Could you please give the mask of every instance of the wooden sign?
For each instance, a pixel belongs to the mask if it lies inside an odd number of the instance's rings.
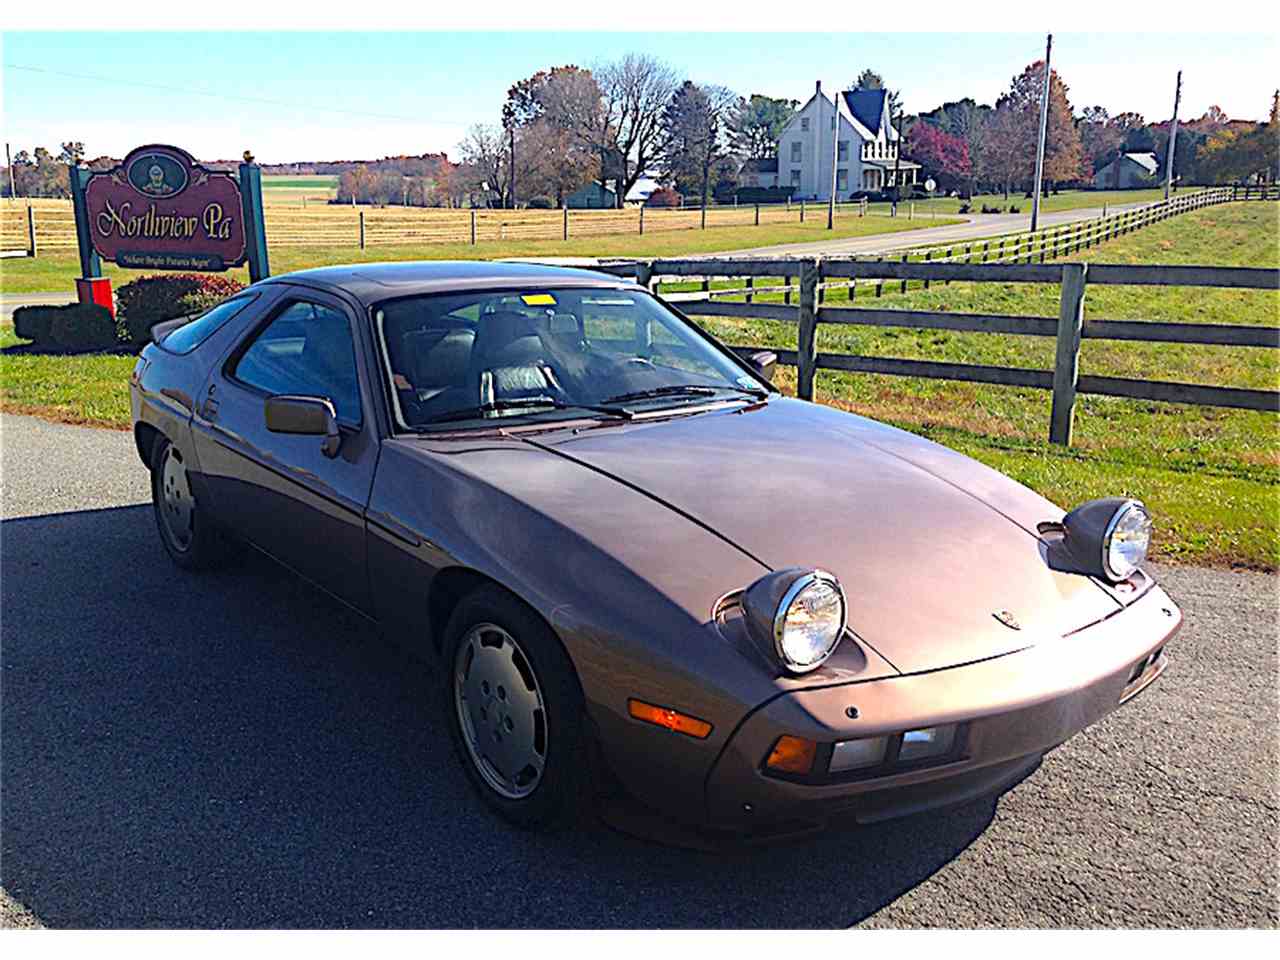
[[[222,271],[247,261],[246,230],[240,182],[230,173],[206,170],[182,149],[165,145],[147,145],[131,151],[117,168],[87,176],[84,188],[86,225],[94,253],[123,267],[164,270]]]

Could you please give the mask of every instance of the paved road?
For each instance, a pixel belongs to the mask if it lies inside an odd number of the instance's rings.
[[[0,320],[7,322],[11,321],[13,312],[19,307],[29,305],[57,305],[74,302],[75,298],[74,290],[60,293],[54,292],[19,294],[8,294],[0,295]]]
[[[1029,205],[1027,213],[970,216],[966,222],[895,233],[742,249],[695,256],[716,257],[727,256],[783,257],[816,256],[844,256],[880,254],[937,243],[955,242],[962,243],[978,239],[1026,230],[1029,226]],[[1074,209],[1041,214],[1039,226],[1053,226],[1102,216],[1103,208]],[[1108,214],[1138,207],[1145,203],[1107,206]],[[900,215],[905,216],[905,204],[900,210]]]
[[[0,885],[0,922],[41,922],[52,927],[545,927],[990,926],[1275,926],[1277,922],[1277,581],[1272,577],[1182,568],[1162,572],[1188,618],[1165,678],[1130,705],[1051,754],[1038,772],[1003,796],[866,829],[852,827],[802,842],[713,856],[638,841],[594,823],[572,833],[546,836],[511,829],[482,811],[449,753],[436,682],[371,627],[265,560],[250,559],[238,570],[205,578],[177,573],[162,554],[146,505],[147,483],[128,436],[3,415],[0,695]]]

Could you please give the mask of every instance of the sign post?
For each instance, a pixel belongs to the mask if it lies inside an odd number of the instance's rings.
[[[237,175],[203,168],[186,152],[173,146],[153,144],[133,149],[115,169],[94,172],[71,164],[69,171],[82,278],[76,281],[80,303],[97,303],[112,310],[111,282],[102,276],[102,259],[127,267],[169,270],[220,272],[247,263],[253,283],[269,275],[261,190],[261,171],[247,152]]]

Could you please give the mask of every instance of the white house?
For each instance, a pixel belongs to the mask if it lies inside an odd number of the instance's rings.
[[[898,156],[899,135],[891,122],[887,92],[883,90],[843,91],[833,101],[827,98],[818,82],[813,96],[791,119],[781,133],[778,146],[776,185],[794,187],[794,197],[826,200],[831,196],[833,149],[836,154],[836,197],[841,200],[858,191],[880,191],[895,183],[895,165],[904,185],[916,184],[920,165]],[[839,118],[838,144],[832,141],[837,110]],[[768,186],[762,171],[753,171],[761,186]]]
[[[1159,169],[1156,154],[1149,152],[1132,152],[1124,154],[1098,170],[1094,176],[1094,186],[1099,189],[1128,189],[1156,185]]]

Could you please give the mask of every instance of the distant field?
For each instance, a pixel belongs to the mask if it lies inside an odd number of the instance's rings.
[[[264,189],[336,189],[339,178],[335,175],[320,175],[266,175],[262,177]]]
[[[349,207],[319,207],[331,224],[340,224],[343,229],[328,234],[346,239],[321,245],[292,243],[272,238],[290,235],[283,229],[273,231],[271,208],[267,207],[270,266],[274,273],[328,264],[393,260],[445,259],[493,259],[541,256],[630,256],[669,257],[762,245],[809,242],[919,229],[954,221],[871,217],[862,218],[848,212],[837,217],[835,231],[826,231],[825,217],[811,216],[802,224],[798,222],[721,226],[698,230],[694,219],[687,228],[652,231],[642,236],[631,232],[598,234],[567,241],[524,236],[497,240],[501,227],[486,224],[485,233],[492,237],[473,245],[463,242],[378,243],[378,233],[370,231],[371,244],[363,250],[357,244],[358,229]],[[0,293],[13,294],[67,290],[70,295],[79,264],[73,245],[43,251],[37,258],[0,259]],[[106,263],[103,272],[117,284],[155,271],[128,271]],[[230,274],[247,283],[247,271],[242,268]],[[525,220],[520,230],[530,232]]]
[[[310,204],[325,204],[336,196],[338,177],[334,175],[263,175],[263,206],[282,206],[286,205],[300,207]]]

